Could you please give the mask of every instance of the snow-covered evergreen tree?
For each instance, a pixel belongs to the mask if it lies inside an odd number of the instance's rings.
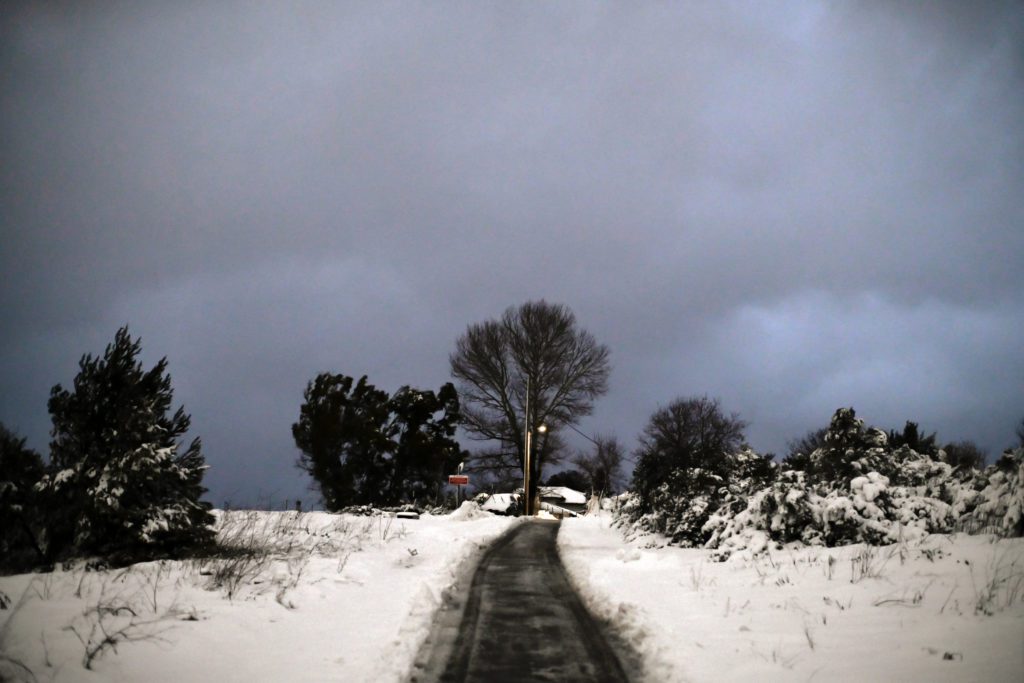
[[[53,425],[50,470],[38,486],[54,513],[47,530],[48,555],[55,557],[78,554],[96,554],[128,559],[173,553],[212,540],[210,505],[200,501],[205,464],[198,437],[184,448],[181,439],[189,429],[190,419],[181,406],[171,414],[172,390],[165,357],[147,372],[137,359],[141,346],[123,326],[100,358],[84,355],[71,392],[56,384],[51,391],[49,406]]]
[[[44,466],[40,455],[25,445],[25,439],[19,437],[0,423],[0,521],[0,564],[6,568],[17,567],[41,559],[37,539],[39,531],[36,524],[37,512],[37,497],[33,489],[43,474]]]

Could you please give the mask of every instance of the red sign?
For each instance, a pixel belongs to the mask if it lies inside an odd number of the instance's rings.
[[[448,480],[449,485],[468,485],[469,481],[468,475],[449,475]]]

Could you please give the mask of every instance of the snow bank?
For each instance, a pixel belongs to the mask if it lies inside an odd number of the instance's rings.
[[[447,518],[451,521],[463,521],[487,518],[492,516],[490,513],[483,510],[480,505],[472,501],[464,501],[459,508],[451,513]]]
[[[12,598],[11,609],[0,610],[0,652],[29,667],[40,681],[255,681],[400,681],[406,677],[443,594],[462,578],[464,562],[516,520],[488,515],[455,523],[449,516],[424,515],[418,520],[291,512],[217,512],[219,528],[243,546],[259,541],[269,549],[258,562],[244,552],[228,559],[145,563],[114,571],[85,572],[81,567],[52,573],[0,577],[0,591]],[[115,651],[103,647],[85,668],[87,652],[101,644],[104,631],[123,635]],[[0,672],[13,680],[29,679],[10,664]]]
[[[558,537],[559,549],[571,577],[591,610],[609,621],[643,658],[646,681],[715,681],[726,680],[1019,681],[1024,664],[1024,538],[997,540],[994,536],[936,535],[885,546],[857,544],[836,548],[791,545],[782,550],[737,551],[725,562],[714,561],[709,550],[659,546],[654,536],[627,543],[606,516],[564,520]]]

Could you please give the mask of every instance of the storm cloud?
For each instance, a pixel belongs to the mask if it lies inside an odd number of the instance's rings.
[[[403,384],[435,389],[449,379],[447,357],[464,328],[532,298],[565,303],[612,354],[611,388],[580,431],[616,434],[629,446],[653,410],[678,396],[707,393],[749,421],[748,440],[760,451],[784,452],[786,440],[826,424],[835,408],[851,404],[869,423],[893,428],[912,418],[944,441],[971,438],[994,453],[1011,443],[1024,409],[1024,15],[1017,3],[421,3],[14,3],[0,8],[0,305],[0,420],[46,452],[48,388],[72,382],[80,354],[100,352],[124,322],[142,339],[145,362],[168,356],[176,394],[205,443],[211,501],[308,497],[290,434],[305,383],[322,369],[361,376],[390,391]]]

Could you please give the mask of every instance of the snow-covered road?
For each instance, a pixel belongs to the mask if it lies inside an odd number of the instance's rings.
[[[426,670],[413,675],[414,683],[440,681],[444,683],[493,682],[624,683],[627,679],[621,665],[599,626],[586,610],[566,576],[556,549],[557,521],[530,520],[516,526],[492,546],[481,559],[469,590],[458,630],[441,627],[442,637],[431,645],[446,657],[432,657]]]

